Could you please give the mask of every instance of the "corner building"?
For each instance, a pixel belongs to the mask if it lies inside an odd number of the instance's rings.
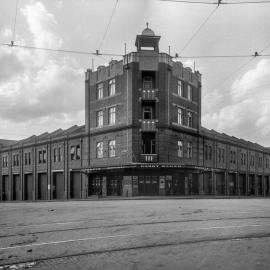
[[[137,51],[125,55],[121,61],[111,61],[108,66],[99,66],[96,71],[88,69],[85,76],[85,125],[30,137],[22,141],[11,143],[4,143],[0,152],[2,162],[1,167],[1,200],[36,200],[86,198],[98,194],[105,196],[184,196],[188,195],[237,196],[270,196],[270,172],[270,150],[259,145],[201,127],[201,74],[183,66],[181,62],[174,62],[168,54],[159,52],[159,44],[160,36],[156,36],[152,30],[147,27],[136,39]]]

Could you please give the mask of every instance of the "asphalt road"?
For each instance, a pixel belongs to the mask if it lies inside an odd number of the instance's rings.
[[[0,269],[124,269],[216,269],[270,269],[270,199],[202,199],[191,200],[168,199],[164,200],[117,200],[50,202],[20,203],[0,203]]]

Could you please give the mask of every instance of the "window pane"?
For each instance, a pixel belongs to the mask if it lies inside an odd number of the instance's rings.
[[[109,140],[109,157],[114,157],[115,155],[115,140],[111,140],[110,142]]]
[[[103,142],[99,142],[98,144],[97,142],[97,158],[103,158]]]
[[[183,125],[183,110],[180,108],[178,108],[178,124]]]
[[[103,126],[103,111],[101,110],[102,111],[98,111],[97,114],[97,126],[99,127]]]
[[[182,141],[178,141],[178,157],[183,157],[183,142]]]
[[[111,107],[110,109],[109,107],[109,124],[115,124],[116,108],[115,107]]]
[[[111,79],[109,82],[109,96],[115,95],[115,79]]]
[[[99,85],[98,83],[97,90],[97,99],[102,99],[103,97],[103,85],[101,82]]]
[[[180,80],[178,80],[178,86],[177,84],[178,90],[177,88],[178,94],[179,96],[183,96],[183,90],[182,81]]]

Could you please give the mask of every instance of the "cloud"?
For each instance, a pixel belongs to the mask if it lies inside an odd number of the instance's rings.
[[[21,11],[25,18],[28,24],[30,30],[33,35],[34,46],[43,47],[59,48],[62,44],[62,39],[53,34],[51,29],[54,29],[54,27],[57,23],[53,14],[47,11],[44,5],[40,2],[35,2],[34,4],[28,5],[21,9]]]
[[[210,110],[211,108],[211,103],[222,102],[222,95],[216,94],[217,98],[211,99],[208,94],[209,101],[208,109],[203,116],[203,124],[208,127],[239,137],[256,142],[258,142],[266,146],[270,146],[270,121],[269,123],[270,115],[270,85],[269,81],[270,73],[270,60],[262,59],[256,66],[245,73],[234,81],[229,91],[226,91],[227,101],[219,110],[215,112]]]
[[[8,47],[0,49],[0,116],[1,122],[5,122],[6,134],[10,134],[7,129],[15,127],[15,122],[19,127],[26,126],[31,127],[34,133],[38,134],[38,128],[43,131],[45,126],[49,131],[55,127],[67,127],[67,124],[74,124],[74,116],[78,116],[78,122],[82,122],[82,116],[81,112],[84,107],[84,72],[81,68],[76,60],[68,56],[61,55],[61,58],[56,55],[36,50],[28,50],[20,48],[13,48]],[[57,23],[53,14],[49,12],[41,2],[33,2],[20,9],[26,24],[29,31],[28,35],[23,38],[19,35],[16,36],[16,44],[25,44],[25,40],[39,47],[45,47],[60,48],[63,40],[51,31]],[[7,27],[6,30],[0,32],[1,38],[11,33]],[[18,134],[19,138],[23,133],[24,128],[21,128],[22,134]]]

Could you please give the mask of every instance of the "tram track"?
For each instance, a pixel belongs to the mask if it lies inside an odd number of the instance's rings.
[[[236,220],[260,219],[270,219],[270,216],[253,216],[251,217],[235,217],[221,218],[199,219],[177,220],[164,221],[148,222],[133,223],[117,224],[103,225],[89,226],[70,228],[47,230],[37,231],[23,232],[11,234],[0,235],[0,238],[4,238],[20,236],[24,236],[36,234],[54,233],[57,232],[76,231],[80,230],[99,229],[115,228],[120,227],[136,226],[155,225],[165,224],[178,223],[199,222],[215,221]],[[70,224],[68,223],[62,223],[64,224]]]
[[[13,267],[20,264],[34,263],[36,266],[36,264],[52,260],[63,259],[67,259],[73,257],[88,256],[102,254],[106,253],[123,252],[132,250],[149,249],[174,246],[188,245],[206,243],[216,242],[223,241],[233,241],[254,240],[259,239],[270,238],[270,232],[265,233],[255,233],[257,234],[252,233],[242,236],[233,236],[215,237],[203,239],[194,239],[182,241],[165,243],[160,243],[140,245],[130,246],[126,247],[110,248],[98,250],[94,250],[69,254],[61,255],[50,256],[46,256],[39,258],[28,260],[23,260],[13,261],[12,264],[0,263],[0,270],[9,269],[17,269]]]

